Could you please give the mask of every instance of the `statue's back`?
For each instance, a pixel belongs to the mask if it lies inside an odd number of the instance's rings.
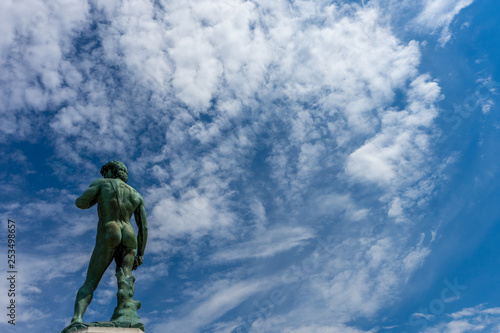
[[[99,218],[101,222],[118,221],[125,221],[129,222],[132,215],[139,205],[140,202],[138,193],[130,186],[119,179],[115,179],[105,178],[102,183],[99,195],[98,206]]]

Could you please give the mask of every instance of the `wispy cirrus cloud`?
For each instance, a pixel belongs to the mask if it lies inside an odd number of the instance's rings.
[[[446,44],[451,38],[451,33],[449,27],[456,15],[463,9],[472,4],[474,0],[442,0],[436,1],[426,0],[423,8],[419,15],[415,18],[415,22],[419,25],[434,32],[440,30],[440,35],[439,40],[442,45]]]
[[[162,332],[170,330],[181,330],[187,333],[190,332],[194,333],[199,331],[207,325],[213,322],[214,318],[218,318],[242,302],[248,297],[260,290],[262,287],[261,282],[253,281],[235,281],[222,279],[210,285],[204,287],[206,288],[201,295],[197,295],[196,300],[185,307],[176,317],[166,322],[161,322],[153,328],[153,332]]]
[[[223,249],[217,252],[212,256],[212,260],[219,262],[223,262],[254,258],[265,258],[272,257],[281,252],[287,251],[298,246],[305,245],[306,241],[314,237],[306,228],[295,228],[281,227],[283,228],[271,229],[262,229],[261,232],[257,232],[253,235],[255,238],[247,242],[241,243],[226,249]]]
[[[424,330],[425,333],[446,332],[446,333],[463,332],[490,332],[500,330],[500,308],[488,307],[484,304],[482,304],[469,308],[465,308],[461,310],[450,314],[447,319],[436,325],[429,327]]]

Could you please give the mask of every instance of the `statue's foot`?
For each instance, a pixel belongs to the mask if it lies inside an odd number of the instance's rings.
[[[84,323],[83,325],[81,318],[78,322],[78,319],[73,320],[73,318],[71,322],[61,333],[67,333],[72,332],[85,327]]]
[[[75,324],[82,323],[82,317],[78,316],[74,316],[71,321],[70,324],[71,325]]]

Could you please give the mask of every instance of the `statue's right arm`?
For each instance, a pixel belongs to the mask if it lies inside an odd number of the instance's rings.
[[[101,185],[103,179],[97,179],[90,185],[88,189],[84,191],[84,192],[81,196],[76,199],[75,204],[78,208],[83,209],[87,209],[91,207],[97,203],[98,196],[100,189],[100,183]]]
[[[138,231],[137,240],[138,242],[136,256],[133,266],[133,270],[134,270],[143,263],[143,258],[147,240],[148,236],[148,231],[147,220],[144,201],[142,197],[137,193],[139,200],[139,204],[134,213],[135,220],[138,227]]]

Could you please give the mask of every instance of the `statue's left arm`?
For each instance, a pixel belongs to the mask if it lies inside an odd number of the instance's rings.
[[[143,198],[139,195],[140,199],[140,203],[134,213],[134,217],[138,228],[137,242],[138,241],[136,257],[134,262],[133,269],[135,269],[143,263],[143,258],[147,240],[148,234],[147,220],[146,215],[145,206]]]

